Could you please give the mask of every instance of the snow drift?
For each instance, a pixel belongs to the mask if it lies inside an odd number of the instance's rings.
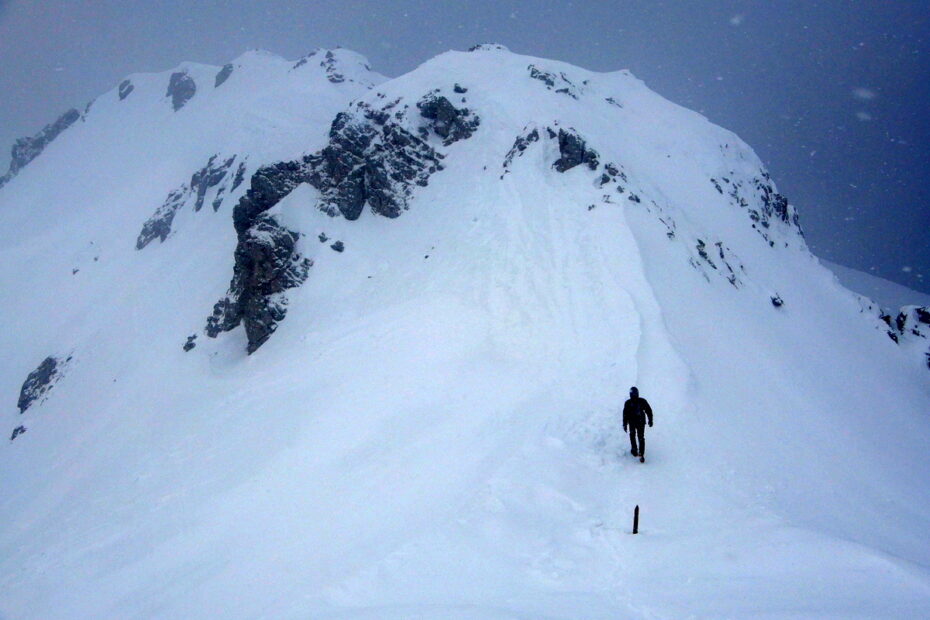
[[[780,195],[758,158],[737,136],[659,97],[627,72],[596,73],[555,61],[516,55],[497,45],[440,55],[407,74],[387,81],[351,51],[322,49],[294,63],[254,51],[221,68],[190,64],[162,74],[133,75],[97,100],[10,177],[0,194],[3,312],[1,391],[14,439],[1,449],[0,613],[12,617],[616,618],[621,617],[917,617],[930,613],[929,377],[923,309],[910,307],[901,326],[876,304],[843,288],[806,248],[796,208]],[[644,465],[632,460],[617,414],[633,384],[657,412]],[[641,535],[628,535],[634,504],[642,509]]]

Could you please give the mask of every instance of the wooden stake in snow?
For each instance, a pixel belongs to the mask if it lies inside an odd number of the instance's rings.
[[[639,507],[640,506],[636,505],[634,511],[633,530],[632,534],[638,534],[639,516]]]

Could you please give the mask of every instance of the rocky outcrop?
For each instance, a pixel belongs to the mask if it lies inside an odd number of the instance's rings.
[[[82,117],[76,109],[70,109],[59,117],[55,122],[45,126],[41,131],[31,137],[18,138],[11,149],[11,159],[7,173],[0,177],[0,188],[17,174],[24,167],[41,154],[47,146],[63,132]]]
[[[35,401],[43,398],[61,377],[65,365],[73,358],[69,357],[63,360],[55,357],[49,356],[42,361],[37,368],[28,375],[22,386],[18,402],[19,413],[24,413]]]
[[[173,73],[170,78],[168,87],[166,92],[166,96],[171,98],[173,110],[178,112],[196,93],[196,84],[186,71],[182,71]]]
[[[433,132],[442,139],[444,145],[448,146],[457,141],[469,138],[480,124],[480,119],[465,108],[460,109],[455,107],[446,97],[433,94],[429,94],[416,104],[422,117],[432,121],[431,126]],[[425,140],[428,135],[428,130],[424,125],[421,129],[421,135]]]
[[[245,162],[241,162],[234,178],[230,179],[230,170],[236,159],[235,155],[218,162],[219,155],[214,155],[208,161],[205,166],[193,174],[190,181],[169,193],[164,202],[144,224],[137,238],[136,249],[141,250],[157,238],[163,243],[171,233],[173,219],[178,211],[189,202],[193,202],[193,208],[195,212],[201,209],[208,193],[213,187],[219,187],[211,204],[215,212],[219,209],[227,192],[227,187],[231,184],[231,193],[242,183],[245,171]]]
[[[26,426],[20,425],[13,429],[13,431],[11,435],[10,440],[11,441],[15,440],[17,437],[26,432]]]
[[[415,187],[427,185],[430,175],[443,168],[440,162],[443,157],[422,138],[408,131],[385,110],[374,109],[364,104],[357,104],[351,112],[338,114],[330,129],[329,144],[318,153],[305,158],[306,180],[321,192],[320,208],[331,215],[341,213],[348,221],[357,219],[367,203],[375,214],[391,218],[397,217],[405,209]],[[440,131],[445,131],[443,121],[433,120],[441,126]]]
[[[925,364],[930,368],[930,348],[927,344],[930,340],[930,307],[924,307],[912,305],[902,307],[896,317],[881,311],[879,316],[887,328],[886,330],[890,338],[901,346],[918,353],[922,357]]]
[[[417,118],[409,115],[410,105],[401,106],[399,99],[376,106],[359,101],[347,111],[339,113],[331,124],[327,146],[319,151],[296,160],[261,167],[252,177],[250,186],[233,211],[233,221],[238,237],[234,259],[233,276],[226,296],[215,304],[205,330],[210,338],[244,324],[248,340],[248,353],[254,352],[267,340],[286,315],[287,299],[284,292],[303,283],[313,262],[301,256],[297,249],[298,234],[285,228],[269,211],[300,184],[310,184],[321,193],[317,208],[331,216],[340,215],[350,221],[358,219],[367,205],[374,214],[395,219],[406,209],[416,187],[426,186],[431,175],[441,170],[443,155],[427,143],[432,135],[438,136],[444,146],[470,137],[481,121],[466,109],[458,109],[435,91],[419,101]],[[335,251],[344,252],[344,244],[338,240],[330,246]],[[320,235],[320,242],[328,241],[328,237]]]
[[[118,91],[119,100],[121,101],[125,99],[129,96],[134,89],[134,86],[130,80],[126,79],[119,84]]]
[[[220,86],[229,78],[232,73],[234,69],[233,64],[229,63],[224,65],[216,75],[215,80],[214,88],[218,88]]]
[[[728,175],[709,179],[717,191],[730,197],[731,203],[746,210],[753,223],[752,227],[772,246],[776,244],[769,232],[774,222],[789,226],[803,236],[797,210],[790,205],[786,197],[776,191],[768,171],[760,170],[758,176],[754,176],[745,181],[733,181]]]
[[[207,320],[206,334],[214,338],[221,332],[231,330],[240,324],[244,324],[248,342],[248,353],[254,352],[270,337],[286,314],[287,299],[282,293],[301,284],[306,280],[312,261],[300,256],[295,247],[300,235],[286,229],[272,216],[262,213],[255,217],[249,226],[240,234],[235,254],[234,273],[227,295],[215,305],[212,315]]]
[[[596,170],[598,166],[598,153],[592,149],[587,148],[586,142],[575,132],[572,130],[567,131],[563,129],[559,129],[558,134],[558,138],[560,157],[553,165],[558,172],[564,172],[578,165],[585,164],[592,170]]]
[[[586,142],[577,132],[572,129],[567,130],[560,128],[545,127],[545,135],[551,140],[557,140],[560,157],[553,163],[553,167],[561,173],[583,164],[591,170],[596,170],[599,165],[599,155],[595,150],[588,148]],[[506,155],[503,162],[504,174],[508,172],[514,159],[522,156],[530,145],[540,140],[542,134],[539,128],[527,126],[522,134],[516,138],[513,145]],[[612,164],[607,164],[600,183],[601,186],[613,180],[621,172]]]

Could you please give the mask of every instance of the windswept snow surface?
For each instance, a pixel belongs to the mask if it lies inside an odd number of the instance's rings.
[[[764,231],[712,179],[749,184],[762,165],[738,137],[659,97],[626,72],[602,74],[488,47],[472,53],[446,53],[388,82],[343,49],[346,81],[334,82],[311,62],[301,66],[255,52],[242,58],[225,84],[213,89],[215,67],[191,66],[198,93],[177,113],[163,94],[171,72],[137,77],[125,102],[112,90],[0,192],[0,289],[3,295],[0,386],[8,429],[23,423],[28,431],[0,449],[0,615],[11,618],[437,618],[930,617],[930,371],[914,364],[808,250],[795,226],[775,219]],[[322,148],[333,116],[357,97],[373,105],[400,97],[411,106],[434,89],[481,117],[475,134],[444,149],[444,163],[396,220],[365,213],[354,223],[316,209],[317,190],[303,184],[274,208],[275,216],[301,234],[300,251],[315,262],[305,284],[288,292],[288,315],[265,345],[248,357],[242,328],[209,340],[202,333],[205,318],[229,282],[235,238],[230,211],[248,181],[216,212],[181,209],[167,240],[136,251],[138,229],[165,197],[213,154],[248,156],[249,169]],[[618,417],[632,384],[653,404],[656,427],[647,430],[647,463],[633,460]],[[74,356],[55,387],[23,414],[14,407],[23,379],[48,355]],[[574,129],[600,157],[597,171],[582,165],[557,173],[559,145],[545,130]],[[622,167],[624,192],[597,182],[608,161]],[[502,167],[515,139],[534,127],[542,136]],[[569,83],[564,93],[529,75],[528,64]],[[630,535],[633,506],[641,506],[641,534]],[[180,345],[195,332],[197,347],[185,354]]]

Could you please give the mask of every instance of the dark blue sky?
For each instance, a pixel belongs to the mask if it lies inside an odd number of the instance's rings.
[[[345,46],[367,55],[376,70],[393,77],[448,49],[464,49],[478,42],[501,42],[516,52],[555,58],[595,70],[628,69],[665,97],[698,111],[743,137],[766,163],[783,193],[799,208],[810,245],[817,255],[930,292],[930,111],[930,1],[856,1],[852,0],[508,2],[504,0],[461,2],[403,0],[391,2],[316,1],[262,2],[255,0],[172,2],[92,0],[0,1],[0,146],[0,165],[5,171],[8,147],[17,136],[33,133],[69,107],[80,107],[131,72],[167,70],[185,60],[222,64],[250,48],[264,48],[293,59],[316,47]]]

